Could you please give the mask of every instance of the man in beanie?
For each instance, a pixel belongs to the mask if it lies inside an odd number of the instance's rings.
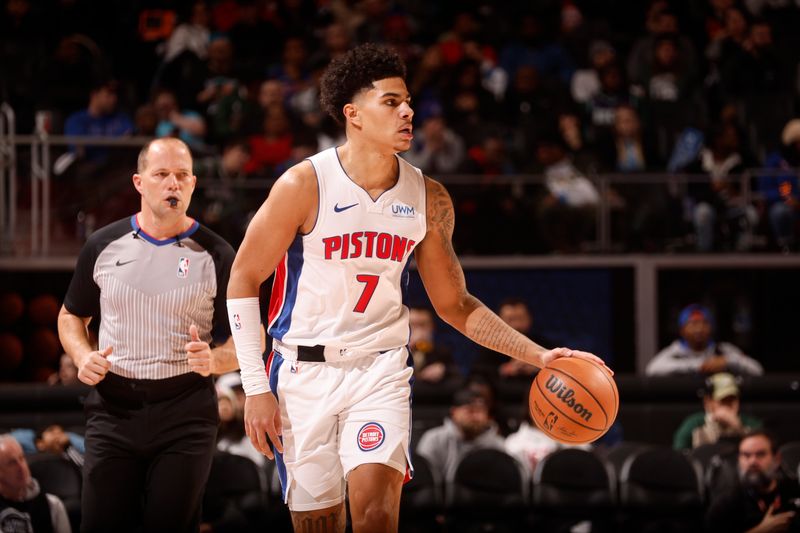
[[[680,337],[658,353],[646,367],[646,376],[657,376],[695,374],[708,375],[725,371],[733,374],[758,376],[764,373],[760,363],[744,354],[739,348],[729,343],[722,342],[718,343],[712,339],[713,321],[710,311],[704,306],[692,303],[681,311],[678,322]]]

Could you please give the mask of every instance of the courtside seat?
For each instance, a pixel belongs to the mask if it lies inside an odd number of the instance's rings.
[[[445,491],[448,529],[455,531],[486,531],[486,526],[491,525],[493,531],[519,531],[523,529],[529,494],[527,477],[522,467],[514,458],[502,451],[493,449],[478,449],[467,453],[460,461],[451,477],[447,480]]]
[[[619,493],[622,516],[621,530],[641,532],[657,526],[660,532],[688,533],[702,530],[703,505],[702,472],[698,464],[680,452],[667,447],[649,447],[633,454],[624,463],[621,471]]]
[[[54,454],[43,453],[28,456],[27,459],[32,476],[38,481],[42,491],[58,496],[64,504],[74,532],[79,530],[81,511],[80,505],[82,484],[82,475],[80,469],[69,460]]]
[[[443,490],[442,483],[437,474],[431,467],[427,459],[414,453],[411,458],[414,467],[414,477],[404,485],[401,496],[400,511],[400,520],[401,530],[405,532],[413,532],[417,533],[439,531],[440,527],[436,516],[443,513]]]
[[[592,521],[592,531],[613,531],[614,483],[614,474],[612,468],[591,451],[567,448],[556,451],[542,459],[537,466],[533,478],[533,497],[535,529],[543,531],[560,530],[568,525],[583,521]]]

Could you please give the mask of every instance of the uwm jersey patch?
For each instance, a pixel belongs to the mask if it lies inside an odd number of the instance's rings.
[[[405,345],[408,340],[408,308],[404,305],[408,276],[408,264],[414,249],[426,233],[426,200],[424,175],[417,169],[398,156],[399,173],[397,183],[374,200],[345,173],[334,147],[311,157],[319,187],[319,207],[316,224],[309,234],[297,235],[275,273],[269,312],[269,335],[287,344],[311,346],[322,345],[368,351],[381,351]]]

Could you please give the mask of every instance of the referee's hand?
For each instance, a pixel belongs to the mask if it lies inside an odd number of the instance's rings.
[[[186,343],[185,347],[188,363],[192,371],[206,377],[213,373],[213,358],[210,345],[200,339],[198,329],[193,323],[189,328],[190,342]]]
[[[78,370],[78,377],[80,381],[88,385],[95,385],[104,379],[112,364],[106,359],[113,351],[113,346],[109,346],[104,349],[90,352],[82,358]]]

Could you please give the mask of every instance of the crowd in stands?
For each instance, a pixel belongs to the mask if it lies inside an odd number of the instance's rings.
[[[790,0],[706,0],[697,2],[549,0],[537,3],[365,1],[213,0],[193,2],[135,2],[115,11],[113,4],[97,6],[85,0],[43,3],[7,0],[0,17],[0,60],[6,75],[0,78],[0,95],[14,107],[20,132],[32,132],[36,111],[48,110],[54,131],[71,134],[177,136],[192,146],[202,174],[216,178],[217,184],[257,177],[273,178],[307,155],[342,142],[340,127],[319,108],[318,80],[327,63],[355,44],[372,41],[394,48],[406,62],[415,115],[415,143],[404,156],[436,178],[456,173],[482,176],[468,186],[453,187],[459,220],[456,243],[460,253],[576,252],[593,236],[597,203],[605,201],[612,211],[612,230],[626,250],[662,251],[676,237],[688,236],[691,250],[753,250],[755,234],[767,239],[763,247],[790,252],[797,246],[796,120],[798,49],[795,28],[800,19],[800,9]],[[265,193],[241,195],[215,187],[209,197],[198,200],[197,213],[237,245],[248,217],[229,212],[254,210]],[[110,170],[97,171],[107,151],[93,148],[73,151],[73,172],[101,184]],[[615,182],[601,191],[592,178],[599,173],[639,175],[692,173],[701,177],[680,188],[662,178]],[[510,187],[501,177],[521,174],[544,176],[535,188],[521,181]],[[763,166],[773,172],[751,174],[744,192],[740,172]],[[536,228],[522,236],[519,226]],[[483,239],[489,225],[495,238]]]

